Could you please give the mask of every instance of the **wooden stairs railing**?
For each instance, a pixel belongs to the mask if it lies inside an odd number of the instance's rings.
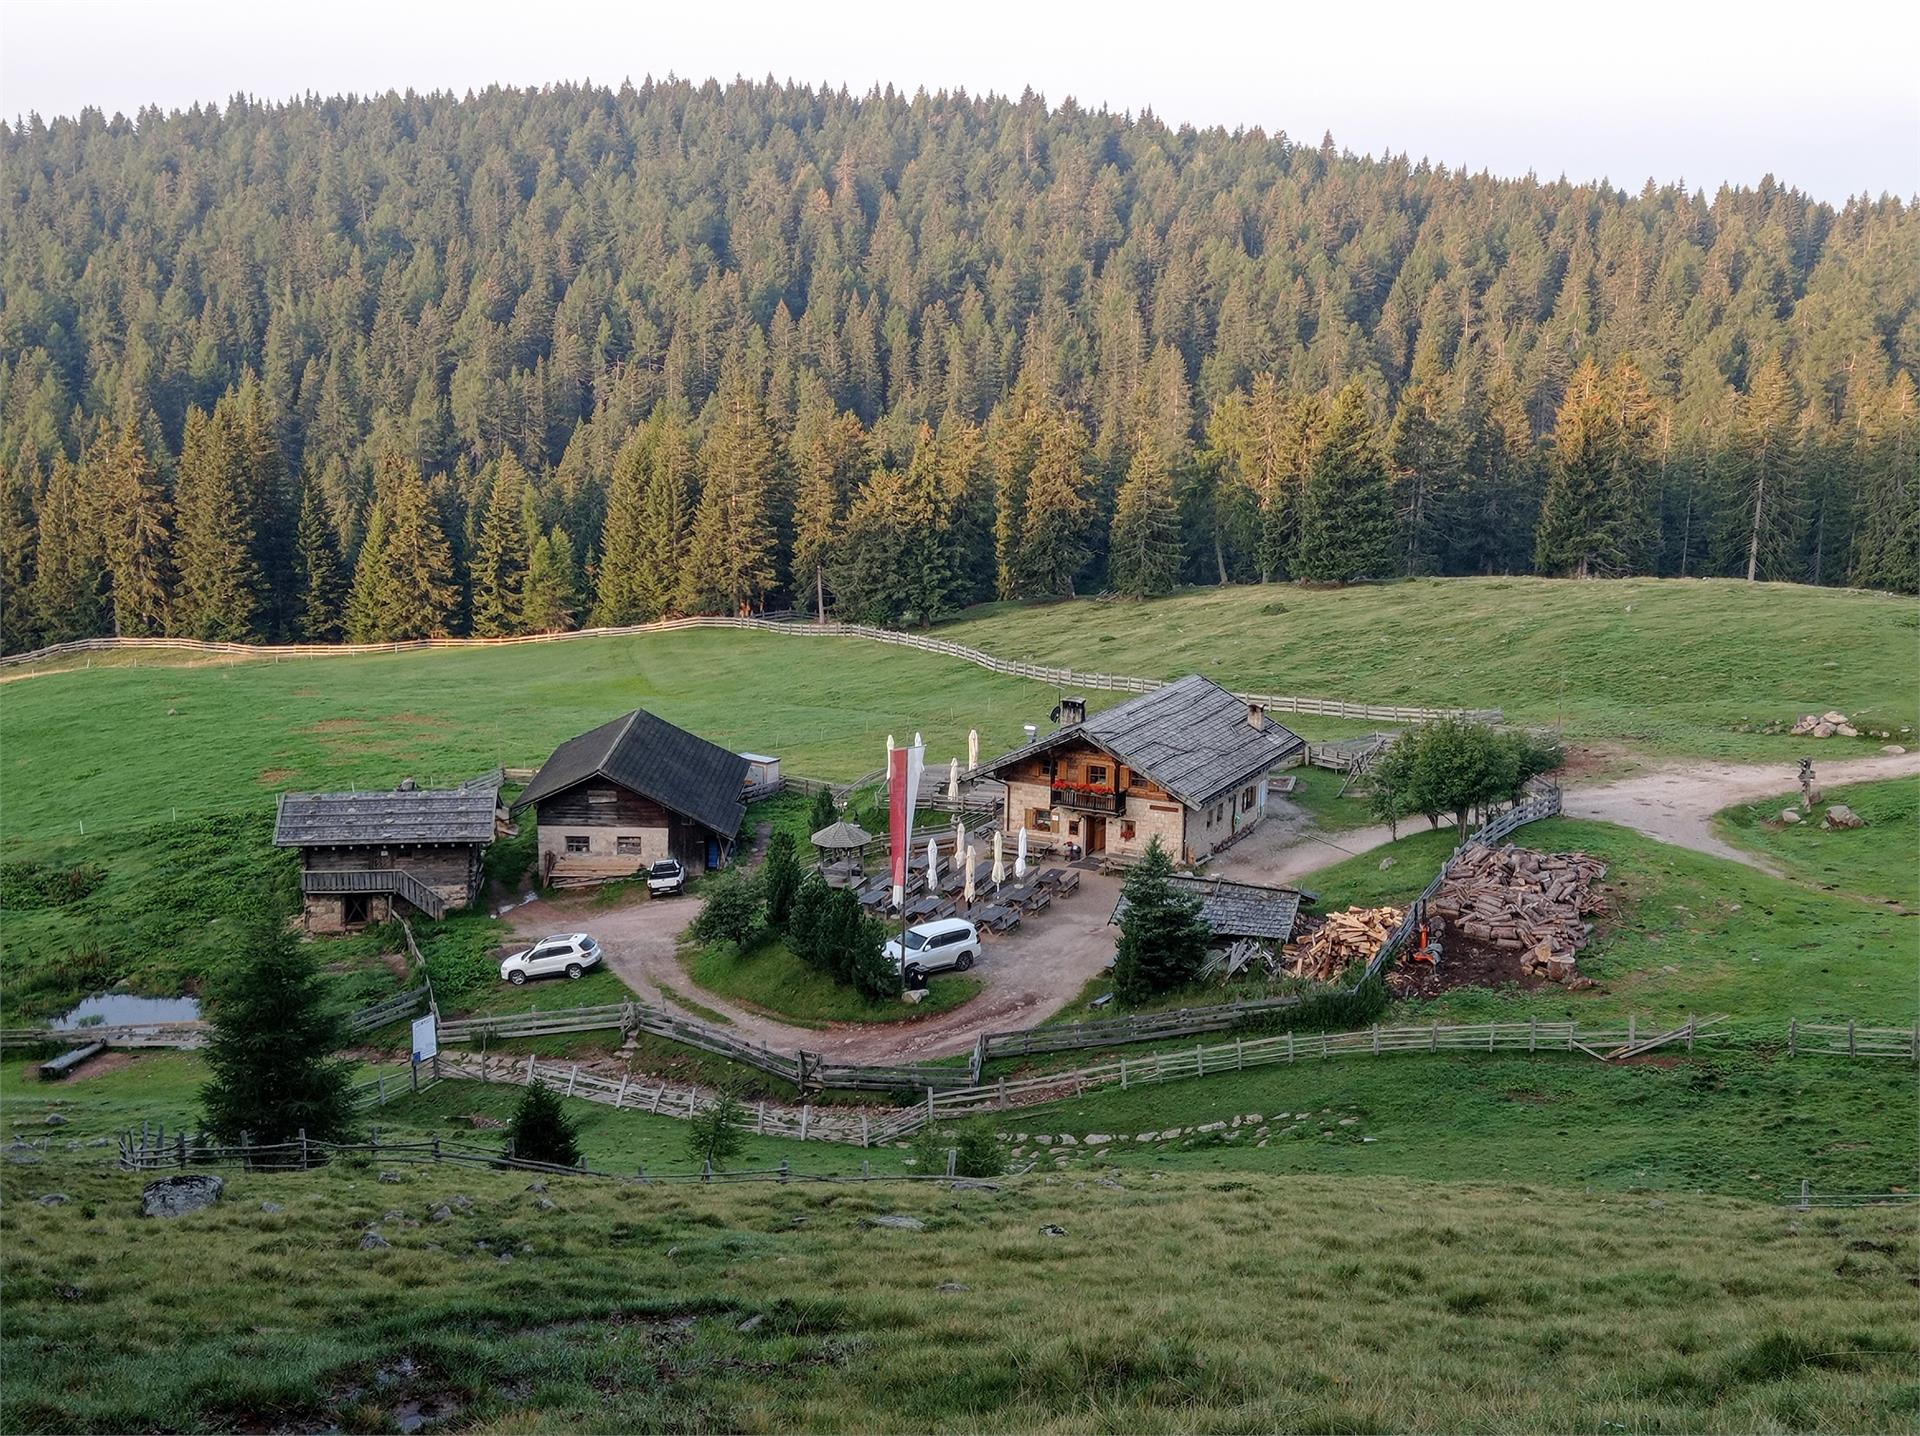
[[[436,920],[445,917],[446,903],[440,894],[404,868],[344,870],[311,870],[302,873],[302,893],[311,895],[345,894],[379,894],[399,897],[425,915]]]

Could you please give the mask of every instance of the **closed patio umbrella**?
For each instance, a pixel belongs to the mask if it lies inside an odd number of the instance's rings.
[[[1014,876],[1016,880],[1023,880],[1027,875],[1028,840],[1027,831],[1024,826],[1018,832],[1016,860],[1014,867]]]
[[[969,843],[964,846],[963,855],[964,886],[963,890],[965,903],[970,910],[975,900],[975,865],[972,845]]]
[[[959,761],[957,757],[951,760],[947,794],[950,800],[958,800],[960,796],[960,774]]]
[[[937,891],[939,864],[937,846],[937,840],[929,837],[927,845],[927,884],[929,892]]]
[[[996,891],[1004,884],[1006,874],[1005,870],[1004,833],[996,829],[994,834],[993,845],[994,857],[991,878]]]
[[[970,729],[968,740],[968,770],[972,771],[978,769],[979,751],[979,735],[977,729]]]

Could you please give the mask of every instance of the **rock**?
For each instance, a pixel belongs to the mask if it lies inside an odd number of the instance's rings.
[[[394,1184],[401,1184],[406,1178],[399,1172],[382,1170],[378,1175],[378,1179],[381,1183]]]
[[[285,1208],[282,1204],[269,1200],[265,1200],[260,1203],[259,1211],[266,1214],[278,1214],[284,1212]]]
[[[950,1183],[950,1190],[963,1191],[996,1192],[1001,1190],[999,1183],[980,1179],[964,1178],[953,1178]]]
[[[557,1210],[557,1204],[545,1196],[541,1196],[536,1199],[535,1205],[536,1209],[543,1212]]]
[[[1061,1145],[1070,1147],[1077,1145],[1077,1139],[1070,1134],[1062,1134],[1058,1139]]]
[[[451,1220],[453,1214],[450,1208],[443,1203],[438,1203],[429,1208],[428,1221],[436,1223],[441,1223]]]
[[[1383,858],[1379,864],[1379,870],[1384,871],[1389,870],[1396,865],[1396,859],[1390,855]]]
[[[51,1127],[65,1126],[69,1124],[70,1119],[61,1113],[51,1112],[44,1117],[44,1124]]]
[[[1107,1146],[1115,1139],[1109,1134],[1100,1133],[1098,1134],[1088,1134],[1085,1140],[1088,1146]]]
[[[57,1191],[44,1194],[37,1199],[37,1204],[43,1207],[54,1207],[66,1204],[70,1199],[67,1194]]]
[[[211,1175],[189,1174],[162,1178],[145,1185],[142,1196],[142,1215],[149,1217],[177,1217],[192,1212],[206,1209],[219,1201],[224,1191],[224,1179]]]
[[[942,1282],[936,1288],[936,1292],[943,1294],[952,1294],[968,1292],[971,1288],[966,1285],[956,1282]]]
[[[1040,1146],[1050,1146],[1054,1139],[1051,1135],[1039,1134],[1034,1136],[1033,1141]]]
[[[1830,710],[1819,716],[1821,721],[1837,726],[1848,723],[1848,715],[1836,710]]]
[[[1884,754],[1896,756],[1905,754],[1907,750],[1903,745],[1890,743],[1881,747],[1880,752]]]
[[[1860,736],[1858,730],[1851,725],[1846,723],[1835,724],[1833,730],[1834,735],[1848,738]]]
[[[389,1249],[391,1244],[376,1230],[370,1229],[362,1234],[358,1244],[359,1250],[370,1250]]]
[[[1039,1227],[1039,1233],[1044,1236],[1053,1237],[1065,1237],[1067,1232],[1064,1228],[1055,1224],[1049,1224]]]
[[[925,1223],[919,1218],[903,1214],[887,1214],[864,1219],[864,1224],[870,1227],[906,1231],[921,1231],[925,1229]]]
[[[1594,979],[1581,975],[1577,975],[1567,981],[1565,985],[1568,991],[1582,991],[1594,989],[1599,985]]]
[[[1342,1127],[1352,1126],[1358,1124],[1359,1119],[1355,1117],[1349,1116],[1340,1119],[1338,1125]]]
[[[1835,804],[1829,805],[1822,824],[1829,829],[1856,829],[1864,826],[1864,822],[1847,804]]]
[[[916,1005],[922,1002],[928,995],[928,989],[911,989],[903,991],[901,995],[903,1001],[909,1004]]]
[[[1817,715],[1807,714],[1797,720],[1790,731],[1790,736],[1805,736],[1812,733],[1817,724],[1821,721]]]
[[[736,1331],[743,1333],[747,1333],[757,1330],[765,1321],[765,1314],[756,1314],[737,1324]]]
[[[536,1180],[528,1185],[525,1190],[535,1193],[545,1193],[547,1190],[547,1184],[543,1181]]]
[[[1833,736],[1836,727],[1831,723],[1821,719],[1810,731],[1810,736],[1820,740]]]
[[[1801,815],[1797,808],[1789,807],[1782,810],[1779,815],[1779,821],[1786,824],[1798,824],[1801,820]]]

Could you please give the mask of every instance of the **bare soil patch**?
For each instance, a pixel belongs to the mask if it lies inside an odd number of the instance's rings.
[[[264,786],[278,786],[294,776],[298,770],[290,768],[270,768],[261,771],[257,778],[257,782]]]

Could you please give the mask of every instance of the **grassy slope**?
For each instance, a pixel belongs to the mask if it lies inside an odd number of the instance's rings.
[[[1790,826],[1777,822],[1781,809],[1800,804],[1798,792],[1784,792],[1768,802],[1730,807],[1716,815],[1716,826],[1728,840],[1770,858],[1795,878],[1843,893],[1885,901],[1912,910],[1920,904],[1920,777],[1838,787],[1826,794],[1828,802],[1847,804],[1866,822],[1861,829],[1827,831],[1816,818]]]
[[[555,1179],[543,1212],[521,1176],[408,1168],[393,1186],[363,1168],[278,1176],[233,1174],[219,1209],[168,1223],[162,1238],[136,1215],[138,1179],[62,1157],[45,1167],[0,1169],[7,1321],[0,1413],[7,1430],[382,1428],[423,1400],[460,1428],[622,1430],[1008,1429],[1013,1430],[1883,1430],[1908,1425],[1914,1411],[1911,1211],[1859,1210],[1802,1214],[1717,1197],[1622,1198],[1535,1187],[1368,1182],[1266,1176],[1127,1178],[1119,1189],[1026,1178],[993,1195],[913,1187],[652,1188]],[[431,1202],[460,1191],[474,1204],[447,1222],[412,1227]],[[901,1210],[925,1219],[924,1232],[872,1231],[863,1219]],[[356,1250],[367,1224],[380,1223],[391,1249]],[[29,1198],[55,1187],[73,1199],[48,1209]]]
[[[981,979],[969,975],[949,974],[930,978],[927,998],[915,1006],[897,1000],[869,1001],[855,990],[808,966],[789,950],[784,941],[774,936],[741,954],[729,943],[688,946],[682,950],[682,961],[697,993],[704,990],[760,1010],[807,1024],[835,1022],[897,1022],[947,1011],[966,1003],[982,989]]]
[[[1310,591],[1287,586],[1193,590],[1149,605],[1085,602],[984,608],[941,630],[942,635],[1013,658],[1155,677],[1199,671],[1233,687],[1389,703],[1500,706],[1516,721],[1548,724],[1564,718],[1570,735],[1656,753],[1745,757],[1778,756],[1785,740],[1737,732],[1735,728],[1837,707],[1867,722],[1894,727],[1918,723],[1915,648],[1920,612],[1911,598],[1789,585],[1750,585],[1729,581],[1627,580],[1591,583],[1517,578],[1423,580],[1338,591]]]

